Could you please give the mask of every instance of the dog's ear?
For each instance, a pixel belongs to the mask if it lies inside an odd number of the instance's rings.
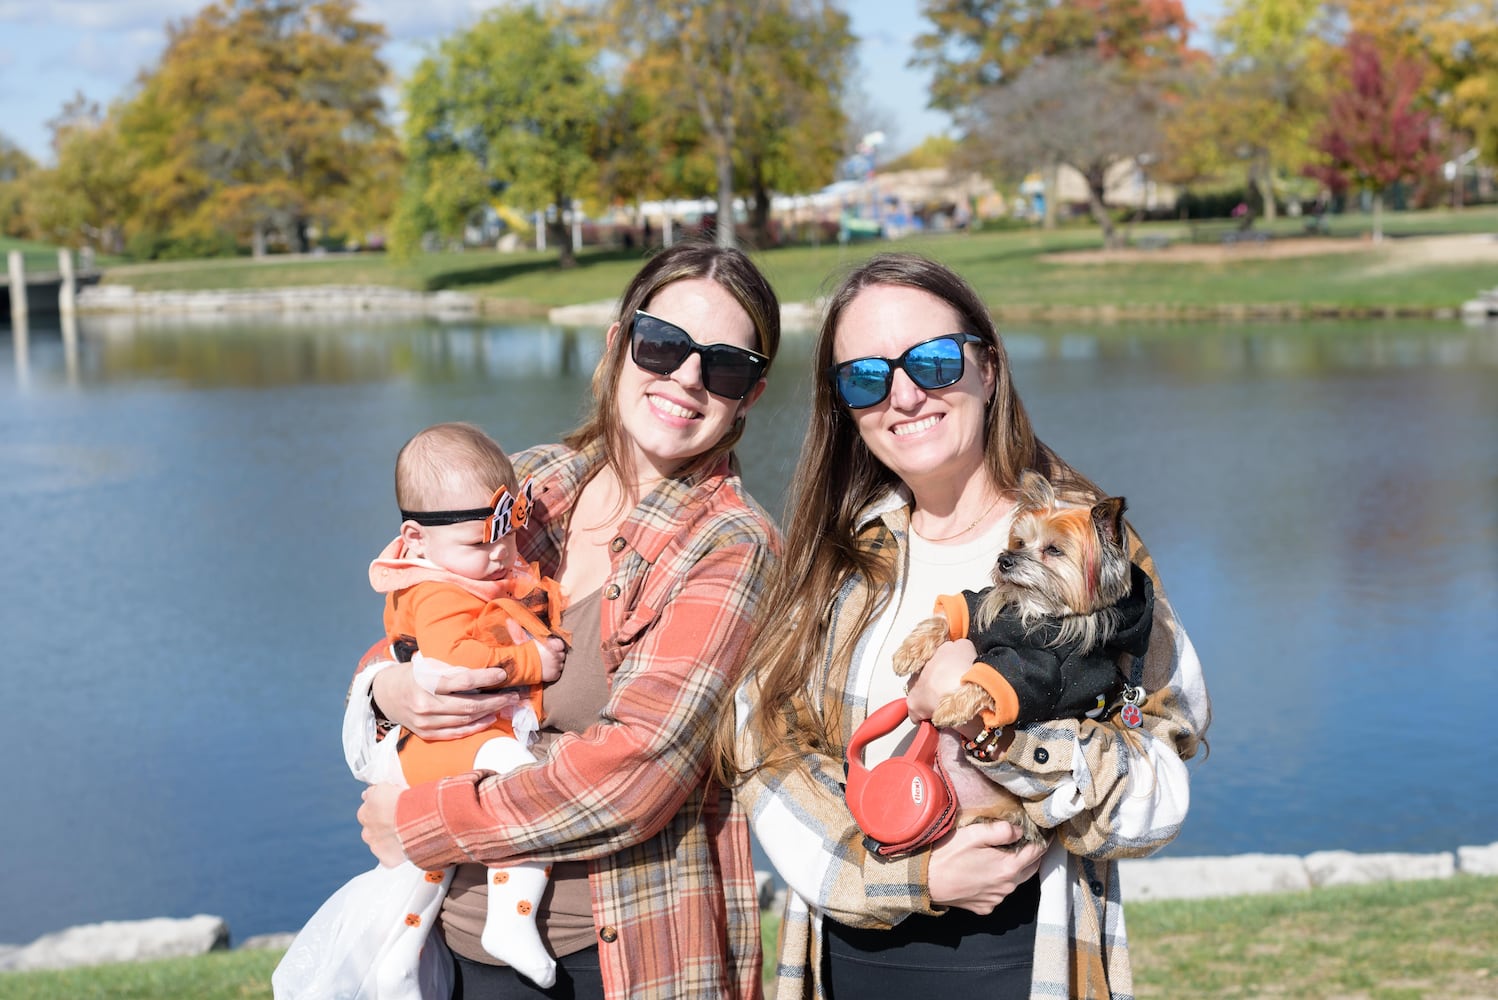
[[[1056,500],[1053,488],[1046,478],[1034,470],[1026,469],[1021,474],[1019,485],[1020,505],[1025,508],[1036,510],[1047,510],[1055,506]]]
[[[1091,509],[1091,515],[1094,526],[1100,537],[1113,546],[1122,548],[1124,544],[1124,531],[1123,514],[1126,508],[1126,500],[1122,497],[1110,497],[1097,502]]]

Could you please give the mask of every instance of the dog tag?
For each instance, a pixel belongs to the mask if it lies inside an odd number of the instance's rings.
[[[1146,693],[1141,686],[1126,686],[1123,695],[1124,704],[1120,710],[1120,719],[1127,728],[1134,729],[1138,728],[1144,723],[1141,707],[1146,697]]]

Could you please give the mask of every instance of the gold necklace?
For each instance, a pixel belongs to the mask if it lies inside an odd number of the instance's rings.
[[[944,542],[958,538],[977,527],[992,511],[997,505],[1002,495],[999,495],[971,522],[959,531],[945,536],[935,537],[924,534],[918,530],[915,532],[928,542]]]

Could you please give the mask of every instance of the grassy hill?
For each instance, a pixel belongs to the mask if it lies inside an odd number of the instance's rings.
[[[1097,230],[1086,226],[1049,232],[1012,229],[914,236],[896,241],[772,249],[753,254],[785,301],[810,301],[823,292],[828,276],[879,250],[910,250],[945,260],[976,285],[999,317],[1100,315],[1143,318],[1244,313],[1425,313],[1454,310],[1481,290],[1498,284],[1498,206],[1473,209],[1394,214],[1385,219],[1389,239],[1378,245],[1368,239],[1369,220],[1361,216],[1334,217],[1330,235],[1306,237],[1299,220],[1283,219],[1265,230],[1272,240],[1223,244],[1216,235],[1197,243],[1187,222],[1159,222],[1133,228],[1134,240],[1157,248],[1102,253]],[[370,284],[422,290],[454,289],[475,293],[494,314],[541,315],[552,306],[615,299],[644,258],[641,252],[585,247],[575,269],[559,270],[553,252],[500,253],[487,250],[425,254],[403,263],[379,252],[113,265],[106,269],[104,280],[145,290],[248,289],[298,285]]]

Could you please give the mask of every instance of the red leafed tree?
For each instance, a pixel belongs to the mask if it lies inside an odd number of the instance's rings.
[[[1366,35],[1352,34],[1346,42],[1347,87],[1332,98],[1325,123],[1314,143],[1325,160],[1305,170],[1337,191],[1353,187],[1373,194],[1375,242],[1382,239],[1381,218],[1383,192],[1394,183],[1428,176],[1438,166],[1439,156],[1433,147],[1430,127],[1431,115],[1419,106],[1424,67],[1410,58],[1386,58]]]

